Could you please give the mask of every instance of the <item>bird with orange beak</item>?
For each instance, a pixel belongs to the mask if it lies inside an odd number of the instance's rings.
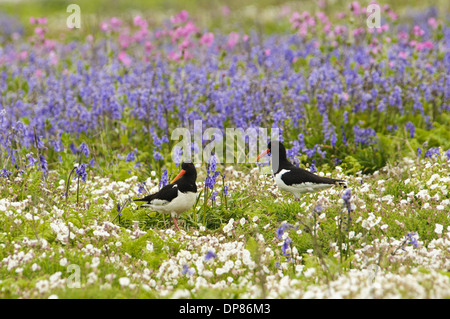
[[[133,201],[142,201],[147,203],[142,204],[141,207],[147,207],[154,211],[164,214],[171,214],[176,230],[179,230],[178,223],[178,219],[181,213],[188,211],[195,203],[197,196],[197,188],[196,184],[197,172],[194,164],[190,162],[183,162],[181,166],[181,170],[177,176],[167,185],[162,188],[156,193],[152,194],[140,199],[136,199]]]
[[[346,187],[345,180],[335,179],[319,176],[299,167],[294,166],[287,158],[286,150],[283,144],[278,141],[268,142],[268,148],[257,157],[257,161],[267,154],[272,154],[272,169],[277,186],[282,190],[286,191],[294,195],[295,199],[299,200],[301,194],[314,192],[326,189],[336,185],[340,185]]]

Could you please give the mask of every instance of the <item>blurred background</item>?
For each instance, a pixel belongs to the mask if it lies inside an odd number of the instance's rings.
[[[332,16],[346,10],[352,1],[340,0],[305,0],[297,1],[275,0],[230,0],[226,1],[212,0],[68,0],[0,0],[0,14],[6,15],[15,19],[23,26],[25,32],[32,32],[33,28],[29,23],[30,17],[46,17],[48,21],[49,33],[67,31],[66,20],[70,14],[66,10],[69,4],[77,4],[81,7],[82,28],[78,30],[73,30],[73,36],[97,33],[99,24],[105,18],[117,17],[123,20],[131,19],[138,14],[147,20],[150,25],[160,25],[165,20],[182,10],[187,10],[198,26],[211,31],[219,29],[223,32],[238,30],[242,31],[255,30],[266,33],[281,32],[289,30],[289,20],[286,16],[288,12],[299,11],[299,12],[308,11],[312,12],[323,11],[328,15]],[[415,13],[430,7],[434,7],[443,21],[447,21],[450,16],[450,1],[446,0],[427,1],[423,0],[395,0],[391,1],[379,1],[380,5],[388,4],[401,18],[413,16],[408,11]],[[365,6],[371,2],[362,0],[360,5]],[[8,28],[7,24],[3,23],[1,28]]]

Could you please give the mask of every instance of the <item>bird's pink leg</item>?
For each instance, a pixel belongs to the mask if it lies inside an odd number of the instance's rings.
[[[173,221],[175,226],[175,228],[178,232],[180,230],[178,226],[178,219],[175,217],[173,217]]]

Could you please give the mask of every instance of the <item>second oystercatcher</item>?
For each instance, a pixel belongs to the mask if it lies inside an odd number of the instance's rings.
[[[290,162],[288,160],[286,154],[286,150],[283,144],[278,141],[274,141],[268,143],[268,148],[257,157],[257,161],[266,154],[272,154],[272,168],[276,184],[282,190],[292,193],[297,201],[302,193],[310,193],[326,189],[331,187],[334,185],[341,185],[345,187],[347,186],[344,180],[321,177],[306,170],[295,166]]]
[[[155,211],[165,214],[171,214],[176,230],[179,230],[178,223],[178,219],[180,214],[185,212],[191,208],[195,203],[197,196],[197,188],[196,183],[197,173],[194,164],[190,162],[183,162],[181,166],[182,169],[178,175],[173,179],[171,183],[162,188],[156,193],[152,194],[140,199],[136,199],[133,201],[142,201],[147,202],[141,205],[141,207],[147,207]]]

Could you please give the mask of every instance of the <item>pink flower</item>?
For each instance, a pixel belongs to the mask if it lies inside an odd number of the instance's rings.
[[[41,18],[37,18],[37,24],[41,24],[43,25],[47,24],[47,18],[43,17]]]
[[[339,19],[344,19],[346,17],[346,13],[344,12],[340,12],[336,14],[336,18]]]
[[[145,49],[146,53],[149,53],[147,54],[151,53],[152,49],[153,51],[153,46],[151,42],[150,41],[146,41],[145,44]]]
[[[231,49],[238,43],[239,39],[239,34],[234,32],[231,32],[228,37],[228,39],[227,46]]]
[[[416,36],[420,37],[424,35],[425,32],[420,28],[421,27],[417,25],[415,26],[414,26],[413,30],[413,34]]]
[[[29,21],[31,25],[32,24],[35,24],[37,22],[35,18],[34,17],[30,17]]]
[[[175,61],[179,61],[181,58],[181,54],[177,52],[171,51],[170,53],[169,51],[168,58],[171,60]]]
[[[37,69],[34,74],[36,74],[34,75],[38,78],[42,78],[43,74],[43,71],[41,69]]]
[[[242,42],[247,42],[249,40],[249,36],[246,34],[244,34],[242,40],[244,41]]]
[[[48,50],[52,50],[55,49],[56,45],[56,41],[47,39],[44,40],[44,45]]]
[[[300,20],[301,18],[300,14],[296,11],[294,12],[293,12],[290,19],[290,23],[293,23]]]
[[[125,51],[121,51],[118,56],[119,61],[123,63],[124,65],[128,67],[131,63],[131,59],[130,58]]]
[[[337,35],[344,34],[346,32],[347,28],[345,26],[341,25],[337,25],[334,30],[335,34]]]
[[[143,40],[148,34],[148,30],[145,28],[141,28],[135,33],[133,37],[135,41],[139,42]]]
[[[356,37],[362,34],[364,34],[365,30],[364,28],[360,27],[361,28],[357,28],[352,31],[353,36]]]
[[[185,10],[183,10],[176,15],[176,16],[171,18],[170,21],[174,24],[183,23],[188,20],[189,15],[187,11]]]
[[[23,51],[19,53],[19,57],[18,55],[20,61],[22,61],[27,60],[25,59],[29,56],[28,55],[27,51]]]
[[[187,38],[183,40],[181,44],[178,45],[178,49],[181,51],[182,51],[188,48],[191,44],[189,38]]]
[[[327,16],[324,12],[320,11],[316,13],[316,15],[317,19],[323,23],[324,22],[328,21],[328,17]]]
[[[407,59],[407,53],[403,51],[400,51],[398,55],[398,57],[402,58],[403,59]]]
[[[350,9],[355,15],[359,15],[361,12],[361,6],[358,1],[354,1],[349,5]]]
[[[118,39],[122,49],[126,49],[131,44],[132,40],[127,34],[120,33],[122,34],[119,35],[119,39]]]
[[[389,25],[387,24],[382,25],[380,28],[376,28],[377,32],[377,33],[381,33],[388,30],[389,29]]]
[[[100,27],[101,31],[105,32],[109,31],[109,26],[107,22],[101,22]]]
[[[305,23],[303,23],[299,26],[298,31],[299,35],[303,37],[305,37],[307,35],[308,31],[308,25]]]
[[[147,28],[148,25],[146,20],[141,18],[140,16],[135,16],[133,20],[133,24],[136,26],[138,26],[142,28]]]
[[[36,27],[34,30],[34,32],[38,35],[43,35],[44,33],[44,32],[43,28],[40,27]]]
[[[432,49],[434,48],[434,44],[430,41],[427,41],[423,42],[417,42],[416,45],[416,50],[421,51],[425,49]]]
[[[409,39],[409,35],[408,33],[403,31],[399,31],[398,34],[398,39],[406,41]]]
[[[205,45],[205,46],[210,47],[214,41],[214,34],[210,32],[211,33],[207,33],[203,34],[200,40],[200,44]]]
[[[51,50],[53,51],[50,51],[49,56],[51,66],[52,65],[57,65],[58,63],[58,58],[55,52],[55,51]]]
[[[228,6],[224,5],[226,6],[222,6],[221,11],[222,11],[222,15],[224,16],[228,16],[230,14],[230,10]]]
[[[438,27],[439,23],[435,18],[431,17],[430,17],[427,22],[429,26],[430,25],[433,29],[436,29]]]
[[[197,32],[198,30],[198,29],[192,21],[188,21],[190,22],[187,22],[183,30],[183,34],[184,36],[188,36],[189,35]]]
[[[122,24],[122,21],[119,19],[115,17],[113,17],[110,19],[110,23],[111,27],[114,31],[118,31],[120,28]]]
[[[267,57],[268,56],[271,54],[271,50],[269,49],[265,49],[264,53]]]

